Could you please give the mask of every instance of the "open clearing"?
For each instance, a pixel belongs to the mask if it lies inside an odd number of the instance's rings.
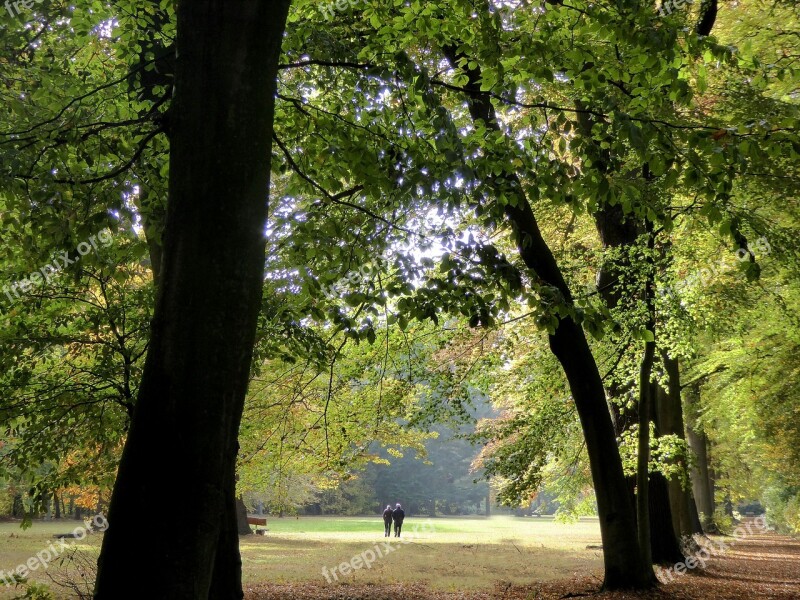
[[[241,539],[246,596],[248,600],[307,599],[333,598],[355,600],[443,598],[529,600],[561,597],[570,593],[590,593],[598,588],[603,574],[598,521],[592,519],[568,525],[544,519],[497,516],[490,518],[407,518],[402,540],[389,542],[393,550],[385,549],[381,518],[324,517],[269,518],[268,535]],[[734,544],[725,555],[712,559],[704,572],[699,570],[649,594],[600,594],[597,598],[767,598],[787,600],[800,598],[800,542],[773,534],[750,537]],[[18,523],[0,523],[0,569],[9,571],[51,544],[55,533],[66,533],[81,522],[65,521],[58,523],[36,522],[30,530],[20,531]],[[361,567],[343,576],[324,578],[323,567],[330,574],[335,567],[371,550],[377,556],[370,568]],[[94,533],[81,542],[70,540],[69,544],[87,552],[96,552],[102,537]],[[48,583],[47,573],[61,574],[64,567],[54,563],[45,572],[39,568],[30,579]],[[0,598],[12,598],[21,593],[1,587]],[[154,545],[162,533],[150,531]]]
[[[586,549],[600,544],[599,526],[596,520],[565,524],[543,519],[506,517],[464,519],[444,518],[428,519],[423,518],[407,518],[402,537],[409,543],[392,543],[393,551],[375,561],[370,568],[360,568],[330,583],[364,584],[423,583],[440,590],[486,589],[499,580],[517,583],[529,582],[532,574],[539,580],[550,580],[593,571],[601,572],[602,562],[600,549]],[[269,519],[269,535],[250,538],[242,541],[246,585],[262,581],[328,583],[321,572],[324,566],[329,570],[366,551],[384,548],[383,526],[380,518],[302,518],[296,519]]]

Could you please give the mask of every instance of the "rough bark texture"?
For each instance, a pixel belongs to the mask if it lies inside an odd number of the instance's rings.
[[[600,373],[582,328],[570,318],[561,318],[553,334],[549,336],[550,348],[563,367],[577,409],[586,443],[597,502],[604,551],[605,589],[650,587],[654,580],[653,571],[643,565],[636,536],[636,517],[628,493]],[[572,304],[572,296],[553,254],[542,235],[529,202],[516,173],[507,172],[491,180],[495,189],[516,198],[515,206],[508,204],[504,207],[505,215],[512,227],[520,256],[528,269],[540,280],[558,290],[566,303]],[[496,114],[488,96],[480,92],[481,68],[459,67],[459,60],[465,57],[455,45],[442,48],[452,68],[462,68],[468,77],[469,109],[473,121],[482,121],[488,129],[499,130]]]
[[[243,598],[235,503],[235,468],[238,429],[247,386],[262,283],[276,73],[289,0],[189,0],[178,5],[176,85],[172,116],[169,196],[162,268],[150,345],[138,400],[113,493],[98,569],[95,598],[103,600],[156,597],[177,600]],[[194,499],[182,508],[182,525],[153,541],[153,514],[141,509],[159,497]]]

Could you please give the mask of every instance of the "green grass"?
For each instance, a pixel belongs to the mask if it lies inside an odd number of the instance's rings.
[[[399,545],[384,558],[376,560],[369,569],[361,568],[337,579],[344,583],[388,583],[421,581],[439,589],[463,589],[486,588],[498,581],[522,582],[568,577],[577,572],[600,572],[602,561],[600,550],[586,548],[600,544],[598,521],[584,521],[574,524],[561,524],[551,520],[509,517],[484,518],[407,518],[403,533],[411,543]],[[325,584],[322,567],[329,570],[363,552],[380,547],[385,540],[380,517],[372,518],[309,517],[297,519],[269,519],[267,536],[244,539],[241,544],[244,563],[245,583],[310,581]]]
[[[602,566],[601,550],[586,547],[600,545],[599,526],[595,519],[572,524],[561,524],[551,520],[498,516],[490,518],[406,518],[402,539],[409,543],[393,543],[394,550],[382,558],[377,558],[370,568],[361,568],[337,578],[339,583],[377,583],[424,582],[438,589],[471,589],[491,587],[497,581],[519,583],[568,577],[576,573],[594,573],[600,577]],[[303,582],[326,583],[321,571],[325,566],[329,571],[357,555],[380,548],[383,554],[383,525],[380,517],[370,518],[350,518],[334,517],[268,518],[268,535],[241,538],[245,585],[266,582]],[[60,523],[36,522],[31,529],[23,531],[14,523],[0,523],[0,569],[8,571],[23,563],[53,541],[52,534],[69,532],[81,522],[68,521]],[[99,533],[75,543],[85,552],[96,552],[102,538]],[[49,582],[41,569],[32,574],[31,580]],[[15,595],[0,584],[0,598],[11,598]],[[158,543],[157,536],[168,535],[153,529],[153,545]],[[47,570],[54,573],[60,568],[54,564]]]
[[[60,551],[60,557],[66,553],[53,536],[57,534],[69,533],[75,528],[84,526],[82,521],[65,520],[58,522],[35,521],[32,527],[23,531],[17,523],[0,523],[0,571],[11,572],[19,565],[24,564],[38,553],[52,546]],[[68,566],[60,566],[56,558],[50,562],[46,572],[41,566],[31,573],[29,580],[47,584],[51,583],[46,573],[59,577],[67,572]],[[66,540],[70,548],[75,547],[86,553],[98,553],[103,534],[90,534],[83,540]],[[0,599],[13,598],[24,595],[24,588],[9,588],[0,580]]]

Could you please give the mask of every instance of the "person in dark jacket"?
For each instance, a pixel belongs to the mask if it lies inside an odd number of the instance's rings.
[[[394,522],[394,527],[395,537],[400,537],[403,522],[405,515],[400,503],[397,503],[396,507],[392,513],[392,517]]]
[[[385,537],[389,537],[391,533],[391,530],[393,518],[393,511],[390,505],[387,506],[383,513],[383,517],[385,528]]]

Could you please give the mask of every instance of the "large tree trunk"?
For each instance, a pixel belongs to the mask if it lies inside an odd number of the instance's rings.
[[[277,67],[289,0],[188,0],[178,4],[175,98],[171,113],[171,146],[169,196],[162,269],[150,344],[139,396],[112,497],[98,570],[95,599],[160,597],[178,600],[243,598],[235,503],[235,471],[238,429],[248,382],[263,276],[266,217]],[[194,499],[181,514],[183,526],[154,542],[148,534],[154,527],[152,515],[140,509],[159,497]]]

